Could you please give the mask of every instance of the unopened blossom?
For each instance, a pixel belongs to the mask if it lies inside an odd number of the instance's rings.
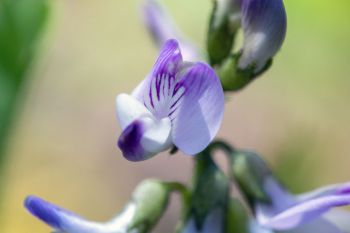
[[[35,196],[28,196],[25,201],[25,206],[30,213],[54,229],[56,233],[146,233],[151,231],[151,230],[163,213],[167,204],[169,196],[169,190],[166,185],[161,182],[154,180],[146,180],[139,185],[133,194],[132,200],[128,203],[122,212],[109,221],[101,223],[87,220],[76,214]]]
[[[253,65],[255,66],[255,70],[258,71],[264,67],[269,59],[271,59],[278,51],[282,45],[286,32],[286,12],[283,4],[283,0],[242,0],[240,1],[234,1],[241,4],[241,20],[244,36],[244,43],[241,57],[239,61],[239,67],[243,69]]]
[[[167,40],[171,39],[175,39],[179,42],[182,52],[184,58],[188,60],[201,60],[202,57],[197,47],[193,43],[188,40],[178,28],[169,14],[160,3],[156,0],[144,0],[142,7],[142,11],[143,21],[146,27],[150,33],[155,42],[158,47],[161,47]]]
[[[125,158],[131,161],[138,161],[145,160],[153,156],[162,151],[169,149],[174,145],[186,154],[193,155],[205,149],[215,136],[220,126],[222,120],[224,108],[224,96],[221,84],[213,69],[206,64],[201,62],[193,63],[183,61],[179,45],[176,40],[168,40],[163,46],[152,70],[147,76],[131,94],[119,94],[116,99],[117,115],[120,125],[123,131],[118,140],[118,146],[122,151]]]

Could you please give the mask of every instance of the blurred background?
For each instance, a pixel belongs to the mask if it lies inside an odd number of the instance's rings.
[[[123,207],[133,189],[142,179],[151,177],[188,182],[191,176],[192,159],[179,153],[171,157],[165,153],[143,163],[132,163],[125,160],[116,146],[117,137],[121,133],[115,117],[115,97],[118,93],[131,91],[151,68],[157,55],[157,51],[141,22],[139,0],[128,1],[108,0],[64,0],[58,1],[20,0],[27,3],[18,14],[34,14],[35,23],[46,28],[43,32],[29,31],[37,36],[31,43],[41,42],[31,47],[22,60],[30,62],[26,69],[25,79],[16,93],[18,108],[11,117],[13,123],[6,145],[6,156],[1,165],[1,232],[12,233],[49,233],[49,228],[28,214],[23,207],[23,201],[27,194],[35,194],[94,220],[107,220]],[[328,1],[324,0],[285,0],[288,17],[288,31],[286,40],[271,69],[242,92],[230,96],[231,101],[227,103],[224,122],[219,135],[239,147],[253,149],[260,153],[271,163],[283,182],[294,192],[304,191],[324,184],[350,181],[350,149],[348,145],[350,137],[350,64],[349,0]],[[205,44],[206,27],[212,1],[194,0],[163,0],[164,4],[174,16],[180,28],[203,49]],[[155,232],[168,232],[172,229],[179,214],[179,201],[175,195],[172,204]],[[12,54],[5,45],[0,51],[5,59]],[[12,90],[2,82],[0,91],[4,93]],[[24,18],[24,31],[30,28],[30,22]],[[9,13],[0,7],[0,18]],[[1,36],[1,40],[8,40],[13,42],[13,38]],[[10,22],[0,19],[0,26]]]

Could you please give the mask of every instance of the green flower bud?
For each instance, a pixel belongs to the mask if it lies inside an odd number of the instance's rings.
[[[240,26],[240,22],[239,17],[235,17],[239,20],[232,20],[232,16],[233,12],[237,12],[239,15],[239,6],[232,1],[228,0],[215,0],[214,5],[209,25],[207,44],[207,48],[209,56],[210,62],[213,64],[217,64],[222,62],[225,58],[229,56],[234,44],[235,35]]]
[[[158,221],[163,214],[166,208],[169,199],[169,195],[171,191],[166,183],[160,181],[154,180],[146,180],[141,183],[137,188],[133,194],[132,201],[136,207],[135,214],[130,224],[129,225],[128,232],[132,232],[145,233],[150,231]]]
[[[232,174],[239,186],[241,190],[248,200],[251,205],[257,201],[264,202],[270,202],[269,196],[265,193],[264,184],[265,178],[270,177],[272,173],[267,165],[260,156],[253,152],[245,151],[233,151],[232,154],[232,161],[231,159],[232,167]]]

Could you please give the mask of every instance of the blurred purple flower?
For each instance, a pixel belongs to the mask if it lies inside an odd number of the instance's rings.
[[[235,3],[241,4],[241,22],[244,34],[244,43],[241,57],[239,61],[239,68],[244,69],[251,65],[255,64],[255,70],[258,71],[263,68],[267,61],[275,55],[281,47],[285,37],[287,24],[285,8],[284,9],[283,0],[244,0],[238,1],[236,0]]]
[[[170,16],[157,0],[145,0],[142,7],[142,11],[143,21],[148,30],[159,48],[168,40],[171,39],[176,39],[179,43],[182,50],[182,54],[186,60],[201,60],[202,58],[197,48],[187,39],[184,36],[177,28]]]
[[[276,230],[283,232],[308,233],[312,232],[323,233],[342,233],[341,228],[337,223],[329,220],[342,217],[350,220],[350,214],[346,212],[337,212],[337,216],[332,217],[331,209],[335,207],[345,206],[350,204],[350,183],[335,185],[326,187],[304,194],[295,196],[286,191],[272,176],[265,179],[264,187],[266,192],[272,200],[270,204],[259,202],[255,203],[255,212],[258,223],[265,228]]]
[[[224,96],[221,84],[213,69],[206,64],[200,62],[196,63],[183,62],[179,46],[177,40],[168,40],[161,50],[158,58],[151,72],[132,93],[132,95],[124,94],[118,95],[116,99],[117,110],[117,114],[119,122],[123,131],[118,141],[118,145],[122,151],[125,158],[131,161],[138,161],[145,160],[160,152],[169,149],[173,144],[186,154],[193,155],[204,150],[217,133],[222,120],[224,108]]]
[[[29,196],[25,201],[25,207],[35,216],[56,230],[56,233],[127,233],[129,225],[135,215],[136,205],[131,203],[125,208],[123,212],[108,222],[104,223],[91,222],[69,211],[50,203],[45,201],[38,197],[33,196]]]

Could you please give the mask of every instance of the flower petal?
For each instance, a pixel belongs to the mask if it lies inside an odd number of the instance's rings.
[[[272,176],[265,177],[264,187],[266,194],[270,197],[271,203],[262,203],[258,202],[255,206],[255,211],[257,219],[259,223],[263,223],[268,221],[275,216],[286,209],[294,205],[295,205],[296,201],[294,197]]]
[[[297,196],[298,201],[303,201],[320,197],[327,195],[336,194],[346,194],[346,193],[350,194],[350,182],[346,183],[344,183],[331,185],[320,188]]]
[[[122,151],[125,158],[131,161],[142,161],[147,159],[157,154],[158,153],[167,149],[172,145],[170,136],[171,130],[171,121],[167,118],[157,120],[152,117],[143,117],[136,120],[129,125],[122,133],[118,141],[118,146]]]
[[[345,232],[350,233],[350,212],[348,211],[343,210],[339,209],[335,209],[328,212],[324,215],[324,218],[333,223],[340,229],[345,233]]]
[[[239,62],[239,66],[242,70],[255,63],[257,73],[265,65],[267,61],[275,55],[280,48],[284,40],[286,31],[286,14],[282,0],[242,0],[242,25],[244,33],[244,39],[243,52]]]
[[[309,223],[287,231],[282,231],[285,233],[346,233],[344,232],[343,232],[330,222],[321,218],[319,218]]]
[[[249,232],[252,233],[273,233],[272,230],[265,228],[264,228],[255,221],[256,220],[251,219],[249,222]]]
[[[31,214],[38,218],[59,232],[70,233],[108,233],[119,232],[121,233],[126,232],[127,226],[132,219],[134,215],[135,211],[135,205],[129,204],[128,206],[122,213],[112,220],[104,224],[89,221],[69,211],[48,202],[38,197],[32,196],[28,196],[25,201],[25,206]]]
[[[152,115],[146,107],[140,102],[133,97],[129,95],[125,94],[119,94],[116,98],[116,103],[117,117],[120,124],[123,130],[128,126],[134,121],[139,118],[145,116],[152,116]]]
[[[201,58],[198,51],[194,45],[186,39],[184,37],[180,31],[177,28],[170,16],[160,4],[158,1],[152,0],[146,0],[143,5],[142,11],[143,15],[143,20],[151,35],[159,47],[163,45],[166,41],[170,39],[174,39],[178,40],[184,57],[187,60],[197,60]]]
[[[348,205],[350,204],[350,194],[341,195],[337,195],[331,194],[301,202],[287,209],[273,217],[260,223],[264,225],[264,226],[274,228],[272,229],[284,230],[293,228],[297,226],[308,222],[319,217],[331,208]]]
[[[174,144],[185,153],[191,155],[195,154],[205,149],[216,134],[219,129],[222,120],[224,109],[224,93],[220,82],[213,69],[204,63],[197,63],[190,68],[189,68],[177,84],[176,89],[184,88],[184,93],[177,107],[170,115],[173,125],[172,135]]]
[[[173,39],[169,39],[171,40],[167,40],[161,49],[160,53],[156,62],[153,68],[151,78],[161,77],[162,76],[166,76],[175,77],[175,76],[179,69],[182,63],[182,55],[177,41]]]
[[[131,95],[133,96],[144,104],[148,109],[160,119],[167,115],[167,107],[166,102],[170,94],[172,94],[172,89],[174,85],[177,74],[182,67],[183,66],[182,57],[177,41],[173,40],[168,40],[163,47],[157,60],[151,72],[136,88]]]

